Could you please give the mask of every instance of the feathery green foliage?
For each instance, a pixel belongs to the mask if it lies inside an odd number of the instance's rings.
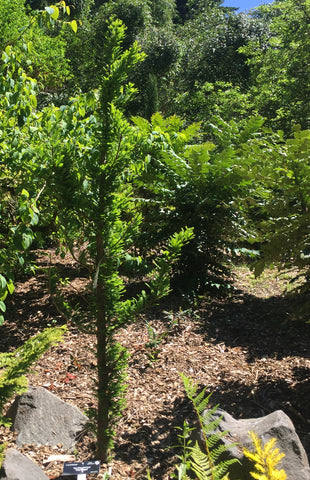
[[[259,276],[267,265],[275,265],[279,270],[293,267],[298,270],[297,277],[304,276],[305,282],[297,288],[297,292],[303,294],[299,307],[293,312],[293,318],[309,320],[310,316],[310,304],[307,299],[310,286],[309,266],[310,262],[309,249],[310,243],[309,214],[310,202],[310,175],[310,130],[303,130],[297,126],[292,137],[285,139],[282,131],[275,133],[267,129],[260,135],[242,146],[243,154],[249,158],[255,158],[251,173],[255,179],[255,184],[249,185],[248,193],[240,203],[245,212],[247,228],[249,235],[249,242],[259,246],[260,255],[252,265],[255,275]]]
[[[19,394],[23,392],[27,389],[27,379],[25,375],[36,361],[53,345],[55,345],[61,341],[63,336],[66,331],[66,327],[55,327],[46,329],[34,337],[25,342],[22,346],[18,348],[12,353],[0,353],[0,423],[8,424],[8,420],[2,414],[5,403],[11,399],[15,394]]]
[[[7,447],[7,443],[2,443],[0,446],[0,469],[1,467],[1,466],[5,458],[5,452]]]
[[[227,293],[229,289],[229,264],[232,257],[228,252],[233,252],[239,241],[243,241],[245,220],[244,213],[240,207],[240,197],[246,197],[253,188],[253,172],[257,170],[255,154],[248,155],[249,148],[261,134],[263,120],[260,116],[248,119],[241,125],[222,121],[213,127],[214,143],[209,141],[201,142],[202,133],[198,122],[187,126],[183,120],[175,115],[167,118],[157,112],[151,118],[150,122],[135,117],[133,120],[138,128],[139,136],[136,148],[138,154],[144,153],[147,160],[145,167],[134,180],[137,201],[141,202],[144,214],[141,234],[136,245],[142,249],[153,249],[173,231],[177,231],[186,225],[194,228],[195,237],[183,250],[180,260],[176,266],[173,285],[184,291],[216,292]]]
[[[191,378],[181,374],[186,394],[193,405],[196,413],[202,438],[202,442],[203,446],[200,446],[197,441],[193,446],[191,441],[183,444],[183,459],[182,463],[178,468],[179,476],[179,480],[187,480],[190,476],[190,472],[193,471],[199,480],[223,480],[227,479],[227,472],[231,464],[238,460],[232,459],[224,460],[220,458],[229,448],[220,441],[229,432],[217,432],[216,430],[221,421],[221,417],[214,419],[214,415],[218,407],[208,408],[211,394],[206,395],[206,387],[198,394],[198,385]],[[190,430],[186,430],[189,437]]]
[[[115,333],[138,313],[169,292],[171,269],[180,254],[182,246],[190,241],[193,236],[192,228],[181,228],[178,233],[172,232],[162,243],[156,259],[148,270],[148,284],[136,297],[126,294],[124,279],[121,275],[121,269],[133,250],[142,220],[140,205],[135,202],[131,180],[146,167],[144,157],[135,153],[137,135],[136,128],[124,117],[127,106],[137,91],[128,80],[128,75],[135,65],[144,59],[137,42],[124,51],[125,28],[121,20],[107,21],[102,54],[103,64],[100,90],[72,98],[69,105],[58,108],[52,107],[43,110],[41,118],[42,129],[37,131],[37,155],[46,159],[46,168],[43,173],[49,194],[57,206],[56,222],[59,237],[73,256],[89,273],[89,292],[86,311],[81,309],[80,323],[90,324],[97,337],[98,378],[96,389],[98,397],[98,409],[96,413],[97,431],[97,456],[105,462],[112,447],[115,428],[124,406],[125,379],[128,352],[115,341]]]

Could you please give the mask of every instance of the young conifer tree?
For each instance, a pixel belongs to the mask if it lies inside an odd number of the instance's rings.
[[[63,234],[63,241],[77,260],[88,269],[90,282],[89,309],[85,317],[92,317],[97,339],[98,378],[97,383],[98,404],[97,417],[97,457],[106,462],[112,445],[115,425],[124,405],[124,380],[126,367],[127,351],[115,341],[115,333],[144,308],[169,292],[169,283],[172,264],[178,257],[182,246],[192,238],[192,229],[185,229],[171,237],[157,258],[149,278],[148,290],[133,298],[124,298],[125,289],[120,269],[135,241],[142,219],[141,213],[133,197],[131,182],[133,176],[144,168],[145,160],[135,156],[134,151],[138,130],[125,119],[124,111],[135,90],[127,80],[128,74],[135,64],[143,60],[143,56],[137,43],[124,52],[122,47],[126,27],[118,20],[110,20],[104,42],[105,65],[99,91],[75,98],[67,106],[48,109],[42,113],[42,124],[49,133],[49,142],[53,147],[49,152],[46,147],[44,154],[50,156],[50,165],[47,169],[50,195],[54,195],[58,211],[58,225]]]

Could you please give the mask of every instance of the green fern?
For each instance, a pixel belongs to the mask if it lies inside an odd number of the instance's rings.
[[[198,480],[228,480],[227,472],[231,464],[238,461],[234,459],[221,460],[222,455],[229,449],[221,440],[228,433],[227,431],[221,432],[216,431],[223,417],[214,418],[218,407],[209,408],[209,401],[212,394],[206,395],[206,387],[199,393],[197,393],[198,386],[192,379],[181,374],[186,394],[189,399],[192,403],[198,419],[203,443],[203,450],[200,446],[197,441],[193,447],[190,441],[183,445],[183,458],[186,458],[186,462],[183,462],[183,475],[180,477],[180,471],[182,474],[182,469],[178,469],[179,474],[178,478],[184,480],[188,478],[187,472],[192,471],[196,476]],[[231,447],[237,445],[231,443]]]
[[[199,446],[197,441],[192,449],[191,456],[191,468],[197,476],[199,480],[212,480],[214,477],[214,466],[210,460],[209,456],[207,454],[203,453]]]

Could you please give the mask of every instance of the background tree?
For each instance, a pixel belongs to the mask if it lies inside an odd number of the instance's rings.
[[[309,40],[308,29],[310,14],[309,2],[296,0],[288,1],[279,1],[260,7],[257,11],[260,18],[267,19],[269,26],[268,30],[261,40],[252,41],[242,51],[252,58],[248,63],[251,67],[253,84],[251,91],[253,100],[258,111],[267,118],[270,125],[281,128],[289,135],[293,124],[299,123],[303,129],[309,128],[309,90],[310,80],[309,57]]]
[[[23,0],[14,0],[11,2],[6,2],[3,0],[1,0],[0,5],[0,47],[1,51],[5,49],[6,46],[16,42],[20,38],[22,30],[27,28],[29,22]]]
[[[8,2],[0,0],[0,50],[4,50],[6,46],[11,45],[17,53],[22,51],[26,53],[25,58],[21,63],[25,71],[39,82],[42,90],[47,94],[52,94],[63,86],[69,76],[70,72],[67,60],[65,58],[65,43],[60,30],[67,24],[64,21],[60,22],[60,18],[53,17],[52,9],[49,14],[45,9],[37,13],[27,11],[24,0],[15,0]],[[66,10],[65,2],[60,2],[57,7],[61,16],[62,10]]]
[[[240,102],[245,106],[244,99],[250,84],[250,68],[247,64],[247,55],[238,51],[240,47],[247,44],[251,39],[260,38],[265,30],[265,26],[263,21],[245,14],[236,14],[233,9],[228,9],[221,6],[219,2],[201,2],[198,6],[195,1],[186,3],[187,14],[180,25],[174,23],[170,37],[175,46],[175,57],[160,79],[158,91],[159,100],[158,109],[168,114],[178,114],[185,117],[190,121],[202,121],[207,124],[211,116],[219,113],[217,97],[210,92],[224,88],[227,93],[231,87],[232,95],[236,97],[237,90],[240,90]],[[248,114],[252,114],[250,104]],[[225,113],[227,117],[228,108]]]
[[[107,28],[107,19],[112,16],[121,20],[126,25],[126,35],[124,40],[123,49],[129,48],[136,39],[137,35],[147,27],[151,20],[151,12],[149,4],[140,0],[128,1],[130,0],[119,0],[116,2],[108,1],[97,4],[92,8],[87,5],[87,10],[83,9],[84,14],[81,25],[76,35],[73,35],[69,30],[67,36],[67,57],[70,61],[71,66],[71,70],[74,76],[72,90],[76,87],[80,88],[85,92],[93,88],[98,88],[101,82],[101,76],[105,61],[104,56],[104,41]]]
[[[165,105],[167,84],[170,71],[179,60],[181,45],[175,34],[172,24],[163,27],[159,27],[152,25],[136,38],[143,50],[147,54],[145,61],[134,70],[133,77],[138,88],[139,92],[135,103],[131,108],[131,112],[135,114],[139,113],[141,115],[150,118],[152,114],[158,111],[166,112]]]
[[[309,222],[309,170],[310,134],[309,130],[302,131],[300,127],[296,127],[292,138],[284,139],[283,132],[273,133],[267,131],[265,136],[248,146],[247,155],[256,157],[257,163],[255,174],[256,184],[247,198],[247,212],[252,231],[252,240],[260,246],[260,256],[253,266],[256,275],[260,275],[266,266],[273,264],[279,269],[294,267],[298,272],[295,277],[304,277],[306,281],[299,290],[305,294],[306,303],[301,301],[301,312],[295,311],[296,317],[309,318],[310,305],[308,300],[309,288],[310,241]]]
[[[186,52],[183,58],[183,66],[187,65],[185,73],[186,83],[190,89],[197,83],[221,81],[230,82],[234,85],[239,85],[244,88],[248,85],[249,79],[249,68],[246,64],[246,56],[237,50],[251,39],[256,38],[260,35],[260,25],[253,19],[245,14],[228,13],[219,8],[205,8],[190,20],[186,22],[180,31],[180,35],[186,47]]]
[[[163,27],[172,23],[175,18],[176,14],[176,7],[175,0],[151,0],[150,4],[152,19],[153,23],[159,27]]]
[[[149,59],[141,68],[138,64],[132,74],[142,97],[136,99],[134,111],[143,115],[150,111],[153,113],[158,105],[158,101],[156,93],[158,89],[157,84],[160,79],[169,69],[175,60],[177,53],[173,32],[171,28],[175,12],[175,5],[173,0],[164,0],[160,2],[144,2],[140,0],[131,1],[125,0],[119,0],[116,2],[108,1],[95,4],[93,8],[88,8],[89,15],[83,17],[83,22],[76,35],[68,34],[67,55],[70,61],[76,85],[86,91],[90,88],[97,88],[100,83],[100,74],[104,60],[101,54],[104,50],[103,41],[106,28],[106,19],[113,15],[123,21],[126,27],[126,35],[123,48],[128,48],[136,39],[141,45],[143,50],[148,54]]]

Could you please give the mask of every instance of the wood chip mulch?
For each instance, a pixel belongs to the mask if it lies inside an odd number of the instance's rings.
[[[88,479],[104,477],[105,472],[109,471],[113,479],[120,480],[136,478],[146,479],[148,470],[152,478],[166,480],[171,478],[176,462],[177,427],[182,426],[184,420],[191,417],[191,407],[185,397],[180,372],[195,379],[202,387],[207,386],[207,392],[213,392],[210,403],[219,405],[237,418],[248,418],[262,416],[281,408],[292,420],[306,451],[310,454],[310,355],[309,342],[310,324],[289,321],[295,306],[295,300],[283,295],[284,283],[273,272],[255,283],[251,273],[244,268],[239,268],[235,281],[235,289],[229,299],[205,299],[197,305],[183,306],[180,298],[170,297],[155,309],[139,317],[137,321],[118,333],[118,339],[130,352],[127,383],[127,406],[117,428],[114,455],[110,463],[102,466],[98,476],[88,475]],[[48,351],[28,376],[29,384],[46,388],[60,398],[84,411],[97,405],[92,383],[96,373],[95,338],[93,334],[82,334],[72,325],[63,342]],[[1,329],[0,351],[5,351],[16,346],[49,324],[60,323],[61,319],[46,290],[46,276],[42,273],[18,283],[9,307],[6,323]],[[79,462],[95,458],[95,439],[90,430],[78,441],[75,452],[63,451],[61,444],[55,447],[26,445],[18,449],[39,465],[50,479],[60,478],[64,462],[51,457],[69,454]],[[15,448],[15,433],[0,426],[0,440]],[[157,345],[149,346],[151,339]],[[73,263],[66,268],[74,267]]]

